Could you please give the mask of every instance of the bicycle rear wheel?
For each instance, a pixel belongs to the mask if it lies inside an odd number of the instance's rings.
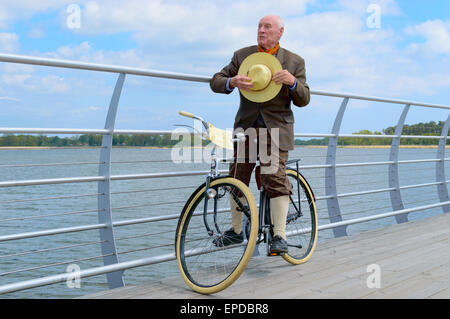
[[[291,185],[293,195],[290,196],[290,201],[287,219],[286,233],[289,250],[283,257],[285,260],[293,264],[301,264],[309,260],[315,248],[317,240],[317,214],[314,195],[309,185],[304,177],[295,170],[288,169],[286,172]]]
[[[177,227],[175,243],[176,254],[179,270],[186,284],[195,291],[205,294],[216,293],[228,287],[238,278],[247,265],[255,247],[258,228],[258,216],[255,200],[249,188],[239,180],[229,177],[225,177],[212,180],[209,187],[215,191],[215,196],[205,201],[206,183],[199,187],[191,196],[182,211]],[[218,242],[223,239],[224,233],[232,227],[232,222],[230,208],[230,201],[234,201],[239,208],[243,210],[243,215],[250,221],[250,233],[241,230],[241,234],[245,234],[243,242],[222,247]],[[205,203],[207,212],[206,216],[204,213]],[[246,225],[245,218],[241,224]]]

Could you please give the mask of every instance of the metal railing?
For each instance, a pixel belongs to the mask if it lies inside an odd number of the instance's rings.
[[[98,165],[98,173],[87,176],[79,176],[37,179],[16,179],[0,181],[0,194],[12,189],[38,186],[79,184],[83,192],[69,195],[54,194],[44,197],[29,198],[23,195],[12,199],[2,199],[3,205],[18,205],[67,200],[95,198],[97,202],[96,209],[80,209],[50,214],[0,218],[0,230],[4,223],[14,221],[31,221],[46,217],[51,218],[97,214],[97,222],[65,227],[45,227],[39,230],[14,232],[9,234],[0,234],[0,244],[60,235],[79,234],[94,230],[100,231],[100,238],[87,240],[83,237],[55,247],[51,246],[18,251],[9,247],[10,253],[1,252],[0,266],[3,260],[58,251],[69,251],[81,247],[101,247],[97,255],[23,268],[19,265],[14,265],[8,270],[0,270],[0,280],[8,275],[31,273],[28,277],[0,285],[0,294],[4,294],[68,281],[75,276],[72,272],[54,272],[37,278],[33,274],[40,269],[46,269],[59,265],[67,265],[89,260],[102,260],[103,264],[77,271],[78,278],[106,275],[108,286],[112,288],[124,286],[124,270],[161,263],[175,260],[173,245],[173,234],[180,210],[189,194],[198,184],[190,180],[196,176],[201,177],[208,173],[207,169],[125,174],[112,174],[112,164],[152,164],[171,160],[132,160],[112,161],[112,149],[113,134],[129,134],[152,135],[172,134],[171,130],[115,130],[116,115],[122,90],[126,75],[134,75],[209,83],[209,77],[124,67],[14,55],[0,54],[0,62],[16,63],[114,73],[119,74],[111,99],[103,129],[31,128],[0,128],[0,134],[102,134],[102,145],[98,150],[98,161],[65,162],[24,164],[0,163],[0,169],[15,169]],[[450,159],[444,156],[450,122],[450,115],[446,120],[441,136],[414,136],[402,135],[405,119],[411,107],[432,108],[450,110],[450,106],[366,96],[312,90],[311,95],[343,98],[330,133],[296,133],[295,137],[305,138],[320,137],[330,139],[323,153],[310,155],[311,163],[305,157],[306,164],[301,166],[317,193],[320,231],[332,230],[332,237],[348,236],[348,226],[392,217],[399,223],[408,222],[408,214],[439,208],[446,212],[450,211],[450,199],[447,188],[445,165]],[[342,134],[340,129],[349,100],[360,100],[404,106],[394,135]],[[388,154],[380,153],[375,156],[388,156],[388,160],[352,162],[338,162],[338,140],[343,137],[374,138],[392,139]],[[435,155],[431,158],[399,159],[400,140],[412,138],[435,139],[439,141]],[[435,164],[434,168],[428,167],[423,170],[432,173],[435,179],[400,185],[400,168],[412,164]],[[167,191],[172,201],[164,202],[165,196],[154,196],[159,202],[122,206],[113,206],[113,196],[143,196],[156,191]],[[127,251],[119,251],[117,243],[132,239],[163,235],[168,234],[166,243],[159,243],[155,246],[136,247],[131,243]],[[117,236],[116,231],[124,226],[144,225],[171,222],[170,226],[157,226],[149,233]],[[113,190],[112,184],[117,182],[165,180],[175,181],[163,185],[158,181],[153,189],[146,186],[135,189],[125,187],[117,191]],[[111,212],[123,210],[142,210],[152,207],[152,216],[115,220]],[[383,179],[388,184],[383,187],[374,182],[373,176],[381,174],[355,172],[350,169],[384,167],[388,169]],[[402,190],[420,189],[422,195],[433,195],[406,205]],[[361,207],[353,212],[342,202],[357,199],[367,204],[371,202],[382,203],[382,207]],[[155,256],[144,255],[127,261],[119,261],[119,256],[137,252],[146,252],[152,249],[159,251]],[[365,195],[389,194],[389,198],[362,200]],[[346,176],[350,184],[359,188],[355,191],[337,182]],[[85,192],[86,184],[98,186],[96,191]],[[169,214],[158,213],[171,205],[176,207]],[[373,210],[385,209],[385,211],[373,214]],[[183,177],[188,178],[189,182],[178,180]],[[428,192],[423,190],[431,187],[436,189]],[[343,169],[347,174],[337,174]],[[325,163],[317,164],[319,158]],[[416,172],[421,169],[414,166]],[[357,176],[358,182],[352,181]],[[363,176],[370,176],[368,180]]]

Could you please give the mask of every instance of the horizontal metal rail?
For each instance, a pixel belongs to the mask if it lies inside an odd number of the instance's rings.
[[[0,242],[10,241],[15,240],[31,238],[46,236],[64,234],[75,232],[78,232],[99,229],[108,227],[108,224],[91,224],[93,225],[88,225],[69,227],[61,228],[30,232],[22,233],[7,235],[0,236]]]
[[[86,177],[58,178],[52,179],[29,180],[13,181],[8,181],[0,182],[0,188],[4,187],[31,186],[36,185],[61,184],[66,183],[79,183],[105,181],[105,178],[101,176],[88,176]],[[158,173],[138,174],[116,175],[112,175],[110,178],[111,181],[126,180],[141,179],[164,178],[187,176],[205,175],[210,172],[206,170],[202,171],[186,171],[170,172]],[[371,162],[349,163],[345,163],[332,165],[328,164],[318,165],[307,165],[299,166],[299,170],[309,169],[328,168],[333,166],[337,168],[342,167],[374,166],[394,164],[396,162],[390,161],[383,161],[381,162]],[[398,161],[399,164],[426,163],[429,162],[436,162],[443,161],[440,159],[422,159],[420,160],[408,160]],[[221,170],[220,173],[224,174],[228,173],[228,170]],[[445,158],[444,161],[450,161],[450,158]]]
[[[0,182],[0,188],[4,187],[31,186],[38,185],[59,184],[68,183],[78,183],[93,182],[104,181],[106,177],[98,176],[91,176],[87,177],[58,178],[52,179],[29,180],[17,181],[12,181]],[[120,180],[147,179],[187,176],[204,175],[210,171],[187,171],[185,172],[176,172],[158,173],[140,174],[118,175],[112,175],[110,178],[111,181]],[[222,173],[228,172],[223,170]]]
[[[25,164],[5,165],[0,165],[0,169],[3,168],[13,168],[24,167],[22,168],[29,167],[40,167],[59,166],[63,166],[82,165],[93,165],[106,164],[103,162],[104,163],[96,162],[73,162],[71,163],[54,163],[34,164]]]
[[[174,133],[174,131],[166,130],[124,130],[118,129],[114,130],[100,129],[88,129],[66,128],[4,128],[0,127],[0,133],[7,134],[17,134],[21,133],[26,134],[77,134],[106,135],[115,134],[132,135],[130,134],[139,135],[170,135]]]
[[[75,183],[96,182],[105,180],[105,177],[99,176],[90,176],[88,177],[82,177],[62,178],[44,179],[34,180],[12,181],[0,182],[0,187],[11,187],[26,186],[41,185],[56,184]]]
[[[88,225],[55,229],[24,233],[0,236],[0,242],[23,239],[45,236],[65,234],[67,233],[85,231],[107,227],[107,224],[95,224],[93,225]],[[117,227],[138,224],[148,223],[166,220],[173,220],[179,218],[179,214],[172,214],[170,215],[166,215],[151,217],[117,221],[112,223],[112,227]],[[323,200],[335,197],[341,198],[346,197],[366,195],[395,190],[395,188],[386,188],[382,189],[379,189],[357,192],[339,194],[335,196],[317,196],[315,200]],[[400,189],[405,189],[425,187],[435,186],[443,183],[437,182],[425,183],[413,185],[409,185],[401,186]],[[139,207],[149,206],[147,205],[139,205]],[[450,181],[446,181],[446,183],[450,183]],[[114,209],[120,209],[120,207]],[[223,211],[227,211],[225,208]],[[201,215],[201,212],[197,213]]]
[[[426,135],[375,135],[367,134],[334,134],[312,133],[294,133],[294,137],[327,137],[331,138],[335,137],[344,138],[372,138],[379,139],[383,138],[387,139],[398,138],[412,139],[416,138],[427,139],[442,139],[446,136]]]
[[[52,67],[66,68],[95,71],[126,74],[153,77],[200,82],[209,82],[212,77],[161,71],[121,66],[99,64],[76,61],[64,60],[9,54],[0,54],[0,62],[27,64]],[[351,93],[333,92],[318,90],[309,90],[312,95],[347,98],[359,100],[371,101],[396,104],[418,106],[435,108],[450,109],[450,106],[420,102],[370,96],[358,95]]]
[[[332,92],[317,90],[311,90],[311,94],[316,95],[332,97],[350,98],[351,99],[370,101],[396,104],[417,106],[435,108],[450,109],[450,106],[446,105],[426,103],[414,101],[401,100],[397,99],[386,98],[361,95],[357,95],[352,93]]]
[[[112,272],[150,265],[158,263],[170,261],[175,259],[174,253],[173,253],[153,257],[143,258],[125,262],[121,262],[116,264],[105,266],[92,268],[78,272],[66,273],[29,280],[0,286],[0,294],[3,294],[42,286],[64,282],[75,276],[79,278],[83,278],[101,275]]]
[[[179,73],[171,72],[165,72],[154,70],[112,65],[99,64],[75,61],[54,59],[48,58],[24,56],[22,55],[0,54],[0,61],[5,62],[36,65],[43,66],[75,69],[84,70],[127,74],[171,79],[200,82],[209,82],[210,77]]]

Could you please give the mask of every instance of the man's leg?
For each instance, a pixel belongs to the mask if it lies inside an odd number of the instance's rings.
[[[285,240],[287,239],[285,234],[286,222],[288,212],[289,200],[289,195],[284,195],[277,197],[270,199],[270,209],[273,226],[274,237],[279,236]]]
[[[268,166],[272,167],[270,174],[261,174],[261,182],[270,198],[270,209],[273,226],[274,238],[271,249],[271,252],[287,252],[287,246],[285,230],[286,226],[286,220],[288,212],[289,200],[289,196],[291,193],[291,186],[286,174],[286,162],[288,158],[288,151],[284,151],[278,148],[274,153],[271,146],[271,138],[267,138],[267,152],[269,161],[261,161],[261,167]],[[264,172],[264,168],[260,171]]]
[[[229,171],[229,175],[241,181],[246,185],[249,186],[251,176],[254,168],[256,164],[250,160],[249,153],[249,139],[245,141],[244,154],[239,154],[239,149],[236,143],[234,149],[234,162],[230,164]],[[242,212],[237,211],[238,205],[235,201],[231,195],[230,197],[230,205],[232,217],[232,228],[236,234],[240,234],[242,229]],[[241,197],[239,199],[241,203],[245,204],[245,200]],[[250,141],[250,143],[254,143],[254,141]]]

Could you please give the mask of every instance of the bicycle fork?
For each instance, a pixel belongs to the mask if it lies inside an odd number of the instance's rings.
[[[272,241],[273,235],[273,226],[270,211],[270,199],[268,195],[264,190],[263,186],[260,186],[260,201],[259,205],[260,209],[259,220],[259,230],[263,235],[262,241],[265,243],[267,256],[275,256],[280,254],[270,254],[270,246]]]
[[[215,232],[211,228],[207,220],[208,212],[208,204],[209,200],[214,200],[213,209],[213,216],[214,226],[218,234],[222,234],[222,231],[219,227],[217,222],[218,206],[218,198],[224,196],[226,192],[223,195],[218,193],[218,190],[210,187],[212,181],[219,176],[218,163],[216,156],[215,149],[214,145],[211,155],[211,166],[210,171],[206,178],[205,189],[204,205],[203,214],[203,221],[206,229],[209,236],[213,236]],[[237,210],[241,212],[249,219],[251,218],[249,213],[249,209],[247,205],[243,205],[239,198],[238,194],[230,187],[230,194],[233,199],[237,205]]]

